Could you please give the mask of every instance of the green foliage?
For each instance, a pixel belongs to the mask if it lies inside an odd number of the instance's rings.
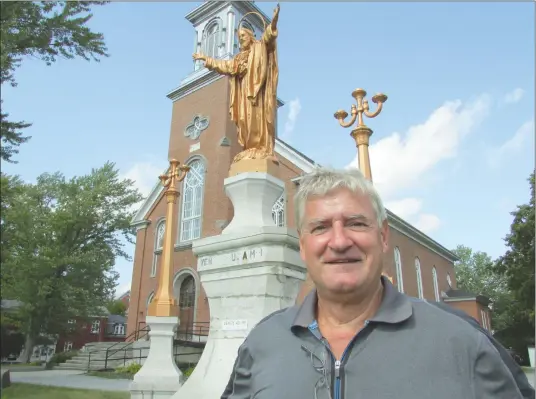
[[[126,366],[119,367],[115,369],[115,373],[122,374],[126,374],[133,375],[135,374],[141,369],[142,365],[138,363],[133,362]]]
[[[108,311],[113,315],[118,315],[125,316],[127,307],[126,306],[121,300],[113,300],[108,302],[107,306],[106,306]]]
[[[18,356],[20,353],[24,344],[24,336],[16,325],[11,324],[5,320],[2,320],[2,324],[0,326],[0,341],[1,357],[4,358],[8,357],[10,355],[14,355]]]
[[[535,195],[535,176],[533,172],[529,178],[530,192],[530,199],[528,204],[518,206],[516,211],[512,212],[513,220],[510,233],[506,236],[505,241],[508,248],[505,254],[499,258],[496,264],[496,272],[505,278],[508,287],[511,291],[513,296],[511,314],[513,321],[506,335],[515,337],[517,343],[524,346],[534,344],[535,314]]]
[[[68,360],[72,359],[74,357],[78,354],[78,351],[69,351],[67,352],[61,352],[55,353],[52,357],[48,362],[46,366],[49,369],[56,365],[63,363],[64,363]]]
[[[0,147],[0,159],[12,163],[18,163],[11,158],[19,152],[18,147],[23,143],[27,142],[32,137],[28,136],[23,136],[22,130],[31,126],[31,123],[21,122],[11,122],[7,119],[9,115],[6,113],[0,112],[0,137],[2,144]],[[0,104],[4,101],[0,100]]]
[[[0,84],[7,83],[16,87],[15,71],[21,64],[24,57],[30,57],[44,61],[48,65],[52,65],[59,57],[67,59],[79,58],[97,61],[108,55],[103,35],[90,30],[87,25],[92,16],[90,12],[91,6],[106,4],[106,1],[53,1],[41,2],[19,1],[1,1],[0,6],[0,33],[2,38],[0,48]],[[7,113],[1,113],[0,140],[2,144],[0,151],[0,158],[5,161],[15,162],[12,158],[18,151],[20,144],[28,141],[31,137],[22,135],[22,130],[32,125],[25,122],[9,122]]]
[[[508,288],[504,277],[496,273],[494,269],[494,261],[487,253],[478,251],[474,252],[472,249],[462,245],[458,245],[453,251],[459,259],[455,264],[457,287],[475,294],[486,296],[492,301],[493,315],[492,328],[495,330],[502,330],[511,324],[511,316],[510,312],[511,304],[511,294]]]
[[[7,205],[0,216],[2,228],[2,250],[8,252],[3,260],[0,278],[0,289],[3,298],[16,299],[23,303],[19,309],[22,331],[29,337],[37,337],[40,333],[59,334],[67,330],[69,318],[90,316],[98,313],[112,296],[116,285],[117,275],[113,268],[117,256],[129,259],[123,248],[122,237],[132,244],[134,231],[130,226],[130,221],[133,216],[132,206],[141,200],[141,195],[134,189],[132,180],[120,180],[114,164],[108,163],[89,174],[67,180],[61,173],[45,174],[38,177],[36,184],[24,184],[13,178],[2,177],[3,181],[11,182],[7,194]]]
[[[192,367],[187,368],[183,373],[185,377],[189,377],[193,372],[195,370],[195,366],[190,366]]]

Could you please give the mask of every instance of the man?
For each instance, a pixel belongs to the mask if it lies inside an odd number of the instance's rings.
[[[521,399],[522,395],[499,355],[486,336],[457,316],[445,312],[425,302],[401,294],[381,275],[383,259],[388,248],[389,230],[385,209],[379,196],[370,182],[358,170],[340,170],[318,169],[303,178],[295,198],[296,217],[300,241],[300,254],[316,287],[301,304],[272,314],[258,324],[240,347],[231,378],[222,399],[352,399],[356,398],[437,399],[485,399],[494,398]]]
[[[499,342],[472,317],[465,312],[457,309],[442,302],[428,302],[431,304],[441,309],[446,312],[456,315],[467,322],[476,329],[486,336],[498,352],[502,360],[507,367],[514,378],[516,384],[524,399],[535,399],[535,390],[530,384],[525,373],[514,359],[506,348]],[[304,283],[296,301],[296,304],[301,304],[306,296],[310,291],[314,289],[314,284],[308,275],[305,283]],[[393,281],[388,278],[391,282]]]

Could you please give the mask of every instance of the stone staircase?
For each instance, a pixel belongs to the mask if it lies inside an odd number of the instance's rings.
[[[55,369],[92,371],[108,369],[114,369],[119,366],[128,365],[132,359],[132,342],[97,342],[86,344],[78,353],[76,356],[55,367]],[[107,349],[109,349],[108,361],[105,362]]]

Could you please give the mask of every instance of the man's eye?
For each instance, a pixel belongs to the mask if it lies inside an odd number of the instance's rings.
[[[325,230],[325,226],[316,226],[311,229],[311,233],[318,233],[324,230]]]

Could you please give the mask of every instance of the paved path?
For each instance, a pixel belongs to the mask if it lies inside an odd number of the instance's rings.
[[[42,371],[29,371],[21,372],[11,371],[10,374],[12,383],[25,383],[41,385],[65,387],[84,389],[111,391],[129,391],[129,386],[132,380],[120,379],[107,379],[85,375],[83,371],[71,370],[46,370]]]

